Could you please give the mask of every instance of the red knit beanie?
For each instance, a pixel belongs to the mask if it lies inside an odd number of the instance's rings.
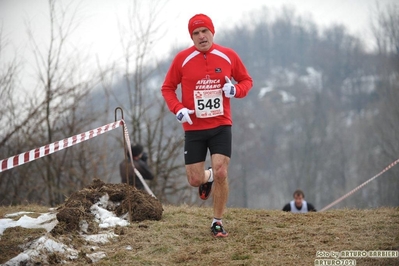
[[[211,19],[206,15],[204,14],[196,14],[189,20],[188,27],[189,33],[191,37],[193,32],[196,28],[203,27],[205,27],[209,29],[212,33],[213,34],[215,33],[214,26]]]

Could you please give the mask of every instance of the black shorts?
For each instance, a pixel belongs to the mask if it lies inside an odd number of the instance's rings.
[[[232,141],[231,126],[229,125],[227,126],[221,126],[211,129],[206,130],[186,131],[185,135],[184,156],[186,165],[205,161],[208,148],[211,155],[216,154],[221,154],[226,156],[230,158],[232,149]]]

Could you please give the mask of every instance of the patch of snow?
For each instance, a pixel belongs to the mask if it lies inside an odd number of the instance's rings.
[[[106,253],[104,252],[96,252],[98,253],[87,254],[86,256],[91,259],[92,263],[96,263],[97,262],[103,258],[106,257]]]
[[[317,91],[322,91],[323,84],[322,81],[322,72],[318,71],[312,67],[307,67],[306,69],[307,75],[301,76],[299,79],[303,82],[309,87]]]
[[[25,252],[21,253],[15,257],[8,261],[4,264],[2,265],[6,266],[19,265],[23,265],[30,260],[31,256],[27,254],[26,255],[27,251],[23,251]]]
[[[279,91],[279,92],[282,97],[282,102],[285,103],[295,102],[296,101],[296,97],[289,93],[283,90]]]
[[[109,242],[109,239],[119,236],[112,232],[108,232],[110,233],[103,233],[91,235],[81,235],[86,241],[91,242],[104,244]]]
[[[80,228],[82,232],[87,233],[88,231],[89,224],[88,224],[86,220],[83,220],[79,222],[79,228]]]
[[[294,71],[290,69],[281,67],[276,67],[271,70],[271,78],[273,79],[273,83],[279,85],[277,86],[289,87],[294,85],[298,77],[298,74]]]
[[[267,93],[273,91],[273,87],[272,86],[269,86],[261,88],[259,93],[258,96],[259,99],[263,98]]]
[[[99,223],[99,227],[102,228],[114,227],[118,225],[121,226],[126,226],[130,223],[129,222],[121,218],[117,217],[114,213],[107,210],[101,207],[100,208],[97,204],[93,204],[91,208],[91,211],[95,216],[96,221]]]
[[[70,259],[78,259],[78,251],[62,243],[60,243],[51,239],[46,236],[42,236],[34,241],[30,242],[26,245],[25,250],[21,253],[4,264],[5,265],[24,265],[28,262],[32,260],[32,258],[40,258],[45,254],[57,252],[65,254]]]
[[[0,235],[8,228],[15,227],[19,226],[25,228],[43,228],[48,232],[50,232],[55,226],[58,222],[56,218],[56,213],[45,213],[38,216],[40,217],[34,218],[24,215],[19,219],[20,220],[15,221],[11,219],[0,219]],[[11,214],[11,215],[18,216],[18,215]]]
[[[58,242],[45,236],[43,236],[38,239],[34,241],[33,241],[31,245],[29,245],[29,249],[34,250],[34,252],[38,252],[39,250],[43,250],[49,253],[57,252],[61,253],[65,253],[69,254],[68,258],[72,259],[76,259],[78,256],[78,251],[67,246],[67,245]]]
[[[30,214],[35,212],[22,211],[20,212],[9,214],[4,215],[4,217],[9,218],[15,217],[25,214]]]
[[[63,253],[67,258],[72,260],[78,258],[78,251],[62,243],[60,243],[46,236],[43,236],[31,242],[30,242],[23,247],[24,251],[4,264],[2,265],[26,265],[32,262],[32,258],[47,263],[47,254],[55,252]],[[26,215],[32,212],[20,212],[4,215],[8,218],[0,219],[0,237],[7,228],[20,226],[24,228],[44,228],[48,233],[55,227],[58,222],[56,218],[56,209],[52,208],[51,212],[42,214],[36,218],[32,218]],[[92,205],[91,210],[100,228],[106,228],[118,226],[126,226],[130,223],[127,221],[128,213],[118,218],[113,212],[106,209],[113,209],[121,203],[110,202],[108,194],[105,194],[98,202]],[[84,220],[80,222],[81,231],[80,236],[89,242],[103,244],[118,236],[112,232],[101,233],[94,235],[87,235],[88,223]],[[95,263],[107,255],[103,252],[98,252],[86,255]],[[7,217],[15,217],[24,215],[16,221]],[[99,247],[91,247],[91,251],[95,251]]]

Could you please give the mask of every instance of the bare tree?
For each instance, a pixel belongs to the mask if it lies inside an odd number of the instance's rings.
[[[114,79],[115,69],[110,70],[102,84],[106,95],[113,99],[107,101],[109,105],[112,101],[123,108],[132,143],[141,143],[148,154],[148,162],[156,178],[150,183],[150,187],[159,199],[165,202],[177,202],[183,199],[187,200],[186,192],[187,184],[184,180],[184,165],[181,156],[183,136],[178,122],[171,128],[169,123],[173,118],[166,106],[160,92],[161,77],[164,70],[151,56],[154,45],[160,38],[160,29],[161,21],[158,20],[159,15],[167,2],[156,0],[146,2],[145,5],[139,1],[133,1],[128,11],[128,23],[124,25],[120,23],[120,41],[124,52],[123,73],[121,86],[115,86],[110,80]],[[123,158],[123,148],[121,148],[119,158]]]
[[[381,54],[394,54],[399,55],[399,27],[398,29],[399,21],[399,6],[396,2],[385,7],[385,10],[381,9],[377,3],[376,10],[374,13],[374,18],[371,23],[374,36],[378,51]]]
[[[399,150],[398,139],[399,127],[397,121],[399,114],[398,98],[399,82],[399,4],[390,4],[383,10],[378,7],[373,22],[373,31],[377,48],[378,55],[376,62],[378,66],[377,71],[377,78],[375,81],[376,92],[379,99],[373,106],[375,111],[370,115],[370,122],[366,124],[367,131],[373,136],[372,141],[369,141],[368,147],[371,152],[366,158],[370,161],[374,169],[382,169],[392,162],[398,159]],[[399,203],[397,195],[399,186],[399,182],[397,178],[399,171],[396,166],[375,182],[374,191],[372,190],[370,194],[379,199],[379,203],[385,205],[391,205],[395,206]]]
[[[37,77],[37,85],[34,93],[28,96],[28,108],[24,115],[6,136],[2,139],[2,143],[10,145],[14,154],[29,150],[83,132],[86,125],[90,123],[95,117],[91,111],[84,108],[84,100],[97,81],[94,75],[88,79],[84,70],[84,65],[77,55],[81,52],[68,42],[68,38],[72,35],[78,24],[75,17],[78,12],[78,7],[73,8],[72,2],[65,5],[53,0],[49,0],[49,39],[45,42],[37,40],[32,29],[27,25],[28,33],[34,57]],[[62,202],[65,196],[90,182],[94,168],[97,164],[98,158],[90,156],[93,150],[88,144],[84,143],[79,146],[70,148],[45,157],[34,162],[20,166],[6,172],[4,178],[13,179],[12,193],[0,193],[5,196],[0,200],[10,203],[18,203],[25,200],[37,202],[54,206]],[[7,110],[11,115],[19,110],[16,106],[14,110]],[[3,192],[5,187],[0,188]]]

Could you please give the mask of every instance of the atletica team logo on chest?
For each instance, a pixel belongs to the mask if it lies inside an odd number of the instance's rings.
[[[224,114],[223,105],[223,97],[221,89],[215,89],[211,90],[194,90],[195,113],[198,118],[206,118],[218,116]]]
[[[195,89],[197,90],[202,89],[200,90],[205,90],[221,88],[221,80],[219,79],[210,79],[210,75],[206,75],[205,78],[197,81]]]

